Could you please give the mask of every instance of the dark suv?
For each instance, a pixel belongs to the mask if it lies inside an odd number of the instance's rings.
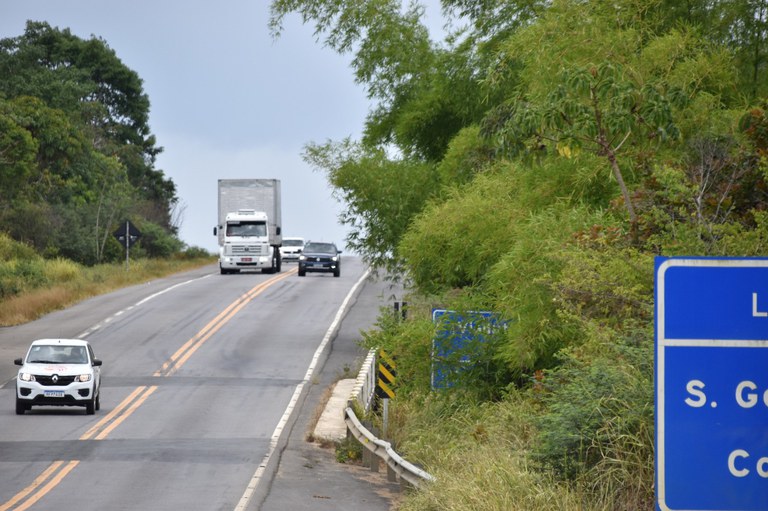
[[[306,275],[306,272],[332,272],[335,278],[340,276],[340,270],[341,252],[334,243],[322,242],[307,242],[298,260],[298,276],[302,277]]]

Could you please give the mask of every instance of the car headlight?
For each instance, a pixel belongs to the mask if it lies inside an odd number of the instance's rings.
[[[307,258],[303,255],[299,255],[299,260],[301,261],[303,261]]]
[[[82,374],[77,377],[77,381],[82,382],[87,382],[91,380],[91,374]]]
[[[336,256],[334,256],[330,259],[334,262],[336,262],[338,259],[338,257]]]
[[[35,381],[35,376],[30,373],[19,373],[18,378],[19,380],[28,382]]]

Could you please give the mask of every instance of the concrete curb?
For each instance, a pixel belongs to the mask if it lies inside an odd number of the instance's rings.
[[[337,441],[343,440],[347,435],[347,428],[344,413],[351,394],[356,383],[356,379],[342,379],[335,383],[330,397],[314,429],[314,436],[315,440]]]

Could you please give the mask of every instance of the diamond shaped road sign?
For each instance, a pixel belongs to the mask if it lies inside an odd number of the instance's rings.
[[[135,225],[130,222],[130,220],[126,220],[121,226],[113,232],[114,237],[120,242],[123,247],[128,248],[134,245],[137,240],[141,237],[141,233]]]

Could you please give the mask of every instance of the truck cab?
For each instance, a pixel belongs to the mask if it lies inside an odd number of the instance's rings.
[[[270,244],[269,227],[269,220],[266,213],[250,209],[240,209],[227,214],[223,225],[218,226],[220,233],[214,227],[214,234],[223,234],[223,242],[220,247],[219,263],[221,274],[238,273],[244,269],[260,269],[264,272],[281,272],[281,258],[279,248]]]

